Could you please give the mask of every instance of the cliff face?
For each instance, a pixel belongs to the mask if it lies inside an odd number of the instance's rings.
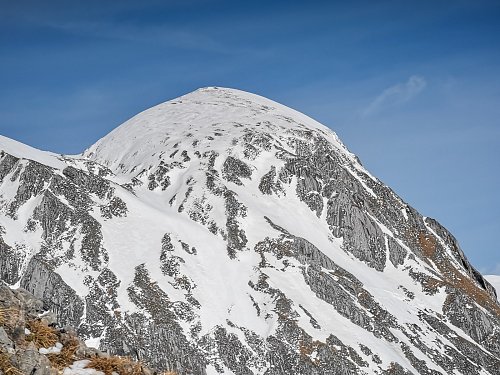
[[[131,355],[156,367],[186,374],[232,373],[237,374],[451,374],[497,374],[500,367],[500,308],[493,288],[468,262],[454,237],[435,220],[424,217],[368,172],[329,129],[298,112],[261,97],[231,89],[205,88],[147,110],[123,124],[79,156],[61,156],[35,150],[1,137],[0,143],[0,275],[7,283],[24,287],[38,297],[63,321],[77,327],[80,335],[100,342],[101,349]]]

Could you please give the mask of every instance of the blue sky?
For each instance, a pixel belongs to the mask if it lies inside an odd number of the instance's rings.
[[[227,86],[258,93],[308,114],[333,129],[350,149],[358,155],[366,167],[424,215],[436,218],[454,233],[471,262],[482,272],[500,274],[500,248],[497,236],[500,232],[500,3],[496,1],[257,1],[94,1],[0,1],[0,133],[38,148],[64,153],[79,153],[131,116],[151,106],[204,86]]]

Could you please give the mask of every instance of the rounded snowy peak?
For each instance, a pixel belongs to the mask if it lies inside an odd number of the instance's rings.
[[[216,87],[206,87],[155,106],[140,113],[124,123],[85,151],[83,156],[103,164],[116,172],[128,174],[133,169],[155,164],[164,152],[170,152],[182,144],[185,150],[188,144],[221,152],[225,152],[238,137],[242,137],[250,131],[271,134],[284,133],[292,130],[319,132],[341,150],[347,152],[335,134],[328,128],[307,116],[288,107],[258,95],[235,89]]]

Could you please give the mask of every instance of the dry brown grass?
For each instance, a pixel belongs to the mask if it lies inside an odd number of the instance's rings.
[[[436,239],[432,236],[424,232],[420,232],[418,236],[418,241],[421,247],[423,254],[427,257],[432,259],[435,256],[436,252]]]
[[[90,359],[89,364],[85,367],[89,368],[93,368],[104,373],[106,375],[112,375],[113,371],[121,375],[143,375],[142,366],[139,362],[134,361],[128,357],[111,356],[113,357],[97,357]]]
[[[26,336],[26,341],[33,342],[37,348],[47,348],[52,347],[58,342],[58,338],[57,331],[53,328],[45,324],[41,321],[37,320],[27,321],[27,326],[31,333]]]
[[[418,236],[418,242],[424,255],[430,259],[437,267],[443,277],[443,281],[431,278],[425,287],[439,287],[448,285],[459,290],[467,295],[483,307],[491,312],[493,315],[500,316],[500,307],[493,297],[488,294],[485,290],[481,288],[473,281],[471,277],[462,273],[451,263],[449,259],[438,257],[437,248],[437,240],[432,234],[426,233],[420,233]]]
[[[6,314],[6,310],[8,309],[0,308],[0,326],[3,326],[5,323],[7,319]]]
[[[322,342],[317,340],[310,341],[300,340],[299,343],[299,351],[302,358],[310,361],[315,364],[319,363],[318,362],[318,359],[313,359],[310,357],[312,353],[320,348],[325,346],[325,343]]]
[[[11,308],[0,308],[0,326],[10,326],[12,322],[13,319],[18,316],[19,312],[18,310]]]
[[[72,339],[65,343],[60,353],[52,353],[47,355],[47,357],[51,363],[53,367],[58,368],[56,369],[61,370],[68,367],[78,359],[75,354],[79,344],[78,340],[76,338],[72,338]]]
[[[0,309],[0,326],[4,326],[7,320],[7,309],[1,308]]]
[[[0,350],[0,373],[4,374],[5,375],[23,375],[23,373],[17,368],[13,365],[8,355]]]

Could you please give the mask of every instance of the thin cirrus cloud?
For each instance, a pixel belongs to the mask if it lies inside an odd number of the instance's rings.
[[[52,29],[82,36],[93,37],[111,41],[115,40],[119,40],[141,44],[146,46],[155,45],[159,47],[169,47],[206,52],[218,53],[225,55],[232,55],[241,53],[265,55],[266,51],[261,51],[260,49],[229,45],[220,38],[213,37],[205,30],[190,30],[180,27],[173,27],[162,25],[141,25],[143,26],[121,24],[112,22],[89,22],[85,21],[75,22],[52,22],[43,22],[41,25]]]
[[[409,101],[414,98],[424,90],[427,85],[426,80],[422,77],[414,75],[409,77],[408,81],[403,83],[398,83],[385,89],[373,100],[370,103],[367,107],[363,109],[361,113],[363,117],[366,117],[377,113],[384,109],[384,108],[396,106]]]

